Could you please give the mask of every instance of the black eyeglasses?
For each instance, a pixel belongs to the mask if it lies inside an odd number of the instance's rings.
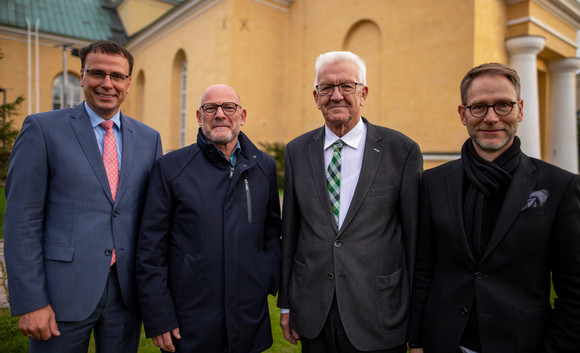
[[[120,83],[124,82],[130,78],[130,75],[126,75],[121,73],[115,72],[108,74],[100,70],[91,70],[84,68],[83,67],[83,71],[86,73],[89,78],[95,81],[101,81],[105,80],[106,76],[110,77],[111,81],[115,82]]]
[[[224,114],[229,116],[230,115],[234,114],[237,110],[238,107],[242,107],[237,104],[233,102],[224,102],[226,103],[218,104],[220,105],[213,103],[206,103],[200,106],[200,108],[206,115],[210,116],[214,116],[217,112],[218,108],[221,107]]]
[[[481,103],[470,105],[472,106],[464,106],[466,110],[468,108],[472,116],[476,118],[482,118],[486,116],[490,107],[492,107],[495,112],[498,116],[505,116],[509,115],[512,111],[514,106],[517,102],[513,101],[511,102],[498,102],[492,105],[481,104]]]
[[[341,94],[344,95],[350,95],[356,92],[357,85],[364,86],[362,83],[350,82],[344,82],[346,83],[334,84],[320,84],[315,86],[317,93],[322,96],[327,96],[332,95],[334,91],[334,87],[338,87]]]

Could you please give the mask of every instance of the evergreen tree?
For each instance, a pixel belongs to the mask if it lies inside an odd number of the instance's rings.
[[[14,128],[12,119],[10,119],[13,114],[17,113],[21,103],[24,101],[24,96],[20,94],[13,102],[9,102],[0,105],[0,184],[4,184],[7,175],[9,158],[12,148],[14,142],[19,133],[18,129]],[[0,92],[6,95],[6,88],[0,88]],[[5,56],[0,50],[0,60]]]

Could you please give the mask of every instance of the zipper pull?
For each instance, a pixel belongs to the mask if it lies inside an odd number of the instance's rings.
[[[246,177],[244,180],[246,195],[247,206],[248,218],[248,222],[251,223],[252,223],[253,219],[252,212],[251,193],[250,192],[249,183]]]

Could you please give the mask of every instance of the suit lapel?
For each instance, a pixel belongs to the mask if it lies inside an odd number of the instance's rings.
[[[128,119],[121,113],[120,117],[121,121],[122,141],[123,141],[122,148],[122,159],[120,171],[119,186],[117,193],[116,200],[120,200],[122,197],[130,178],[131,168],[136,143],[135,138],[134,127],[129,119]]]
[[[94,130],[91,124],[90,119],[85,110],[83,103],[82,103],[76,107],[71,116],[70,123],[73,130],[74,131],[84,153],[104,191],[107,195],[112,204],[113,202],[112,197],[106,173],[101,155],[97,144]]]
[[[533,189],[536,183],[533,173],[535,168],[528,157],[522,154],[520,165],[515,171],[500,211],[498,218],[483,256],[482,261],[491,253],[505,235],[510,227],[516,219],[521,211],[521,209],[525,203]]]
[[[325,211],[328,220],[336,233],[338,231],[335,219],[331,209],[330,201],[327,184],[325,173],[324,154],[324,126],[317,131],[308,147],[310,160],[310,166],[316,191],[320,199],[320,203]]]
[[[341,229],[346,229],[348,225],[353,219],[368,194],[383,155],[384,151],[384,143],[381,141],[382,137],[376,132],[375,127],[363,118],[367,128],[367,132],[362,164],[354,195],[341,228]],[[337,237],[341,235],[340,231],[337,236]]]
[[[450,219],[454,226],[454,230],[453,234],[457,235],[457,239],[471,260],[475,263],[475,261],[465,228],[464,224],[463,195],[463,189],[464,175],[461,161],[457,163],[453,171],[447,175],[446,181],[447,185],[447,193],[449,200],[448,204],[449,204]]]

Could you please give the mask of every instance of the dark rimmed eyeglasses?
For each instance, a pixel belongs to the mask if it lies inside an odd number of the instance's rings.
[[[323,96],[327,96],[332,95],[334,91],[334,87],[338,87],[339,90],[342,95],[350,95],[355,93],[357,85],[364,86],[362,83],[350,82],[344,82],[346,83],[334,84],[320,84],[315,86],[318,95]]]
[[[510,102],[498,102],[492,105],[488,105],[479,103],[468,106],[464,106],[464,108],[469,110],[472,116],[476,118],[482,118],[486,116],[490,107],[492,107],[495,113],[499,116],[505,116],[509,115],[512,111],[514,106],[517,102],[514,101]]]
[[[224,114],[229,116],[230,115],[234,114],[237,110],[237,108],[241,106],[233,102],[224,102],[226,103],[218,104],[220,105],[213,103],[206,103],[200,106],[200,108],[206,115],[210,116],[214,116],[217,112],[218,108],[220,108],[221,107]]]
[[[105,80],[106,76],[110,77],[111,81],[115,82],[120,83],[124,82],[130,78],[130,75],[126,75],[121,73],[116,72],[110,73],[109,74],[104,72],[100,70],[95,70],[83,68],[82,70],[86,73],[89,78],[95,81],[101,81]]]

